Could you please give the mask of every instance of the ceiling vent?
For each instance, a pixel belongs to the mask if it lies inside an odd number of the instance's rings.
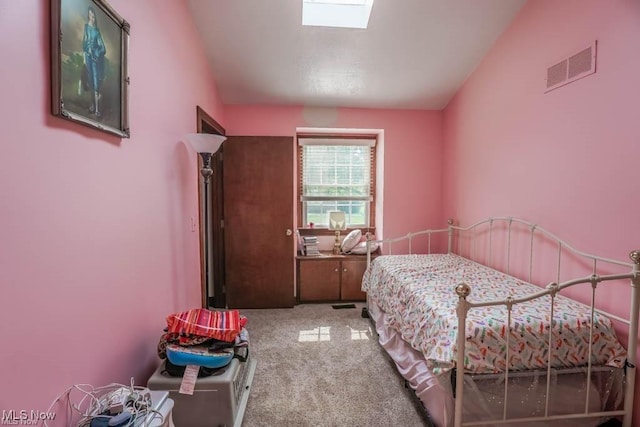
[[[553,65],[547,69],[546,87],[545,92],[548,92],[559,87],[567,84],[579,79],[595,73],[596,69],[596,40],[592,45],[565,59]]]

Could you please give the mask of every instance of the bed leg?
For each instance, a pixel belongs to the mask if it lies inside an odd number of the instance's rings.
[[[462,424],[463,402],[464,370],[464,358],[466,337],[465,331],[466,317],[469,307],[468,303],[466,299],[469,295],[471,291],[470,287],[466,283],[461,283],[456,288],[456,293],[459,298],[457,306],[458,327],[457,336],[456,374],[454,424],[455,427],[460,427]]]

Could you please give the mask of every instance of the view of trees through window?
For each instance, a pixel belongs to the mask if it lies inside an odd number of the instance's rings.
[[[372,147],[362,145],[307,145],[302,147],[302,179],[303,223],[307,224],[312,222],[318,226],[327,226],[328,218],[328,212],[339,210],[345,212],[348,227],[361,227],[369,225],[369,206],[371,202],[371,153]]]

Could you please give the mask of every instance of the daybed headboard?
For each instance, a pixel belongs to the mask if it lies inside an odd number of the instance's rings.
[[[545,272],[555,269],[553,281],[560,282],[564,266],[581,264],[583,269],[593,274],[605,274],[618,271],[628,272],[633,267],[633,263],[611,259],[586,253],[576,249],[568,243],[539,225],[521,219],[509,217],[495,217],[478,222],[467,227],[458,226],[450,222],[449,229],[448,251],[458,254],[517,276],[530,282],[543,279],[535,275],[536,268],[544,268]],[[575,277],[575,271],[568,271],[569,277]]]
[[[446,238],[446,251],[460,255],[531,282],[561,281],[563,269],[570,259],[572,264],[581,266],[592,274],[603,274],[621,271],[627,272],[634,266],[633,262],[625,262],[589,254],[576,249],[568,243],[539,225],[522,219],[511,217],[492,217],[467,226],[456,225],[452,219],[448,219],[448,228],[432,229],[409,233],[401,237],[370,241],[371,248],[375,243],[381,254],[394,254],[394,248],[400,246],[402,253],[432,253],[434,246],[436,252],[442,252],[445,248],[433,243],[437,236]],[[536,270],[544,270],[544,277],[535,274]],[[575,271],[568,270],[569,277],[575,277]],[[550,270],[555,270],[555,274],[549,275]],[[371,259],[368,253],[368,264]]]

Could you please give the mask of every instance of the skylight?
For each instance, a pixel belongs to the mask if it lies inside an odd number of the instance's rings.
[[[307,26],[318,26],[363,29],[367,28],[372,7],[374,0],[303,0],[302,25]]]

